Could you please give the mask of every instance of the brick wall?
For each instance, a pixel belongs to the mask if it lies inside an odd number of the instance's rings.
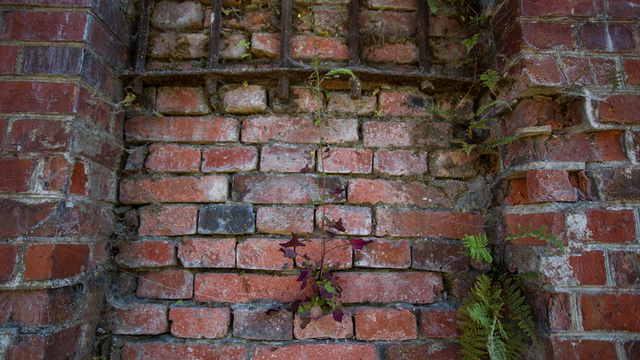
[[[116,220],[112,210],[117,201],[117,171],[122,150],[122,116],[114,111],[120,93],[116,72],[119,66],[127,66],[131,44],[131,21],[112,1],[9,1],[0,3],[0,211],[2,217],[0,231],[0,359],[88,359],[92,352],[97,325],[100,320],[104,293],[108,288],[102,269],[109,256],[106,248]]]

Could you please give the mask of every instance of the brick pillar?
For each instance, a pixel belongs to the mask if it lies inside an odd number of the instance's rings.
[[[115,72],[127,63],[131,47],[131,21],[114,2],[105,0],[49,1],[28,2],[9,0],[0,5],[0,143],[0,305],[2,312],[0,319],[0,354],[6,354],[8,359],[21,358],[37,359],[90,358],[96,326],[101,316],[105,280],[102,266],[108,258],[106,246],[113,232],[117,185],[117,170],[122,150],[122,117],[113,104],[117,103],[120,91]]]

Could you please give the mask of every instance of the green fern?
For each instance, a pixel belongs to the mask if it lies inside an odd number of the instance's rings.
[[[478,42],[479,37],[480,33],[473,35],[471,38],[463,40],[462,43],[466,48],[468,54],[474,48]]]
[[[468,250],[467,254],[473,259],[480,262],[484,262],[488,264],[492,263],[493,259],[488,249],[487,250],[488,241],[487,237],[485,233],[473,236],[464,235],[466,236],[462,240],[463,244]]]
[[[523,231],[520,224],[518,224],[518,233],[515,234],[506,238],[508,241],[521,238],[531,237],[535,237],[540,239],[552,245],[556,246],[561,249],[563,254],[565,253],[565,247],[563,241],[559,239],[557,235],[553,233],[549,234],[546,233],[547,228],[544,224],[539,228],[535,230],[531,230],[532,224],[530,223],[528,227]]]
[[[500,79],[498,74],[495,70],[491,69],[488,70],[479,76],[484,85],[488,87],[493,94],[493,90],[495,86],[499,80]]]

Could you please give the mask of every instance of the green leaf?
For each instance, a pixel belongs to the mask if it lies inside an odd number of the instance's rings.
[[[466,48],[467,53],[471,53],[470,52],[476,45],[478,41],[480,35],[479,33],[474,35],[471,38],[463,40],[462,43]]]
[[[238,48],[239,47],[243,47],[247,49],[250,49],[250,41],[245,41],[247,40],[243,39],[241,41],[237,43]]]
[[[495,70],[491,69],[489,69],[479,76],[481,77],[480,78],[484,84],[484,85],[488,87],[492,93],[495,86],[499,80],[500,79],[498,74]]]
[[[484,262],[488,264],[492,263],[492,258],[491,254],[487,248],[488,244],[488,240],[485,233],[475,236],[470,236],[466,235],[462,240],[464,246],[469,250],[469,254],[471,258],[475,260],[480,262]]]
[[[356,77],[354,73],[351,70],[343,68],[338,68],[340,69],[334,69],[328,72],[325,76],[325,77],[329,76],[338,75],[348,75],[354,78]]]

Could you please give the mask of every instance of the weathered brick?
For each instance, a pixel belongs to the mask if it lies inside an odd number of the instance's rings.
[[[175,61],[175,59],[197,59],[207,57],[208,35],[197,33],[180,33],[164,32],[152,37],[151,41],[152,45],[150,49],[149,56],[153,58],[170,59]],[[170,112],[173,113],[181,111],[174,106]]]
[[[265,172],[273,171],[280,172],[293,172],[297,173],[306,167],[313,169],[315,168],[315,159],[314,154],[317,148],[306,145],[285,145],[276,144],[272,145],[267,145],[262,148],[260,164],[260,171]]]
[[[337,234],[354,235],[368,235],[371,233],[372,225],[372,216],[371,209],[363,207],[346,206],[336,205],[326,205],[316,209],[316,223],[317,227],[321,227],[323,215],[324,216],[334,221],[342,220],[345,230],[344,232],[333,229]]]
[[[280,33],[252,33],[251,42],[251,48],[252,56],[259,58],[264,57],[275,58],[279,57],[280,51]]]
[[[165,333],[169,331],[169,327],[167,317],[167,306],[160,304],[134,304],[129,307],[122,309],[112,309],[107,315],[107,321],[110,326],[111,331],[115,334],[124,335],[155,335]]]
[[[19,46],[15,46],[1,45],[0,50],[3,54],[3,58],[0,61],[0,74],[11,74],[15,72],[17,67],[17,59],[20,47]]]
[[[157,267],[177,265],[177,261],[174,242],[162,240],[142,240],[144,241],[122,242],[119,245],[119,252],[115,259],[115,262],[130,268],[147,267]]]
[[[628,286],[640,286],[640,251],[634,251],[609,251],[609,261],[612,267],[613,275],[614,280],[617,286],[625,287]]]
[[[427,338],[437,338],[454,339],[460,336],[462,332],[457,325],[457,309],[432,307],[433,308],[421,309],[419,319],[420,327],[420,334]]]
[[[301,340],[308,339],[322,339],[326,338],[331,339],[345,339],[353,336],[353,321],[351,311],[344,309],[344,316],[340,322],[334,320],[332,316],[326,315],[317,320],[311,322],[302,330],[301,325],[302,321],[299,316],[294,316],[294,337]]]
[[[381,172],[389,175],[398,176],[405,176],[418,174],[422,174],[428,171],[427,152],[421,151],[417,153],[409,150],[389,150],[383,149],[375,152],[373,164],[373,170]]]
[[[453,239],[461,239],[467,235],[478,235],[484,231],[486,219],[483,215],[442,211],[410,210],[386,208],[378,208],[376,212],[376,221],[377,225],[376,236],[424,237],[448,238]]]
[[[240,60],[245,57],[249,56],[249,50],[245,46],[241,45],[247,42],[246,36],[239,34],[228,36],[222,43],[222,47],[220,53],[220,57],[223,59],[229,59]]]
[[[140,226],[138,230],[139,235],[146,236],[168,236],[196,234],[196,223],[198,212],[196,206],[159,206],[153,205],[145,207],[140,210]]]
[[[298,118],[269,116],[251,118],[244,121],[242,133],[242,141],[250,143],[276,141],[292,143],[320,143],[320,129],[314,125],[314,120],[310,117],[296,117]],[[324,125],[322,133],[323,141],[329,144],[358,141],[358,121],[355,119],[328,119]]]
[[[333,241],[327,241],[325,244],[325,255],[324,264],[339,269],[346,269],[351,268],[353,264],[352,257],[352,251],[350,247],[344,248],[339,246],[340,239]],[[322,239],[310,239],[310,241],[306,243],[306,246],[296,248],[297,252],[302,255],[307,255],[312,261],[319,262],[321,258],[322,246]],[[296,264],[298,267],[302,267],[305,259],[301,257],[296,257]],[[338,247],[335,249],[330,252],[327,251],[333,247]]]
[[[0,244],[0,283],[6,282],[11,278],[14,271],[14,268],[17,261],[18,251],[20,248],[19,246],[7,244]]]
[[[640,309],[637,305],[640,301],[640,294],[581,294],[580,299],[582,310],[583,325],[585,331],[601,330],[608,331],[622,331],[637,332],[640,328]]]
[[[600,121],[606,123],[610,122],[614,123],[629,124],[640,124],[640,118],[638,114],[640,111],[640,95],[613,95],[600,102],[598,109],[600,116]]]
[[[25,280],[39,280],[65,278],[75,276],[80,274],[86,269],[90,254],[89,246],[81,244],[33,244],[28,247],[25,258],[24,269],[24,274],[23,276]]]
[[[565,217],[563,213],[529,213],[527,214],[509,214],[505,216],[505,234],[507,237],[522,233],[531,225],[531,231],[534,231],[546,225],[546,235],[555,234],[559,239],[563,240],[566,236]],[[529,236],[524,238],[520,237],[509,241],[513,244],[535,246],[547,246],[552,245],[545,241],[536,237]]]
[[[640,59],[635,59],[625,59],[623,63],[624,70],[627,76],[626,82],[630,85],[635,86],[640,85]]]
[[[453,151],[447,150],[432,152],[429,166],[431,174],[437,177],[448,178],[460,178],[462,179],[475,177],[478,172],[475,165],[477,158],[474,154],[470,155],[466,155],[462,150]]]
[[[227,91],[223,99],[224,107],[224,111],[233,114],[254,114],[264,112],[267,106],[266,90],[261,86],[251,85],[246,87],[239,87],[235,89]]]
[[[125,132],[127,141],[169,141],[193,143],[203,143],[226,142],[237,141],[239,134],[239,122],[231,118],[193,117],[135,117],[125,122]]]
[[[170,299],[189,299],[193,297],[193,274],[186,270],[161,270],[163,271],[151,272],[145,274],[139,278],[136,294],[139,297],[147,298]]]
[[[44,343],[45,337],[41,335],[23,335],[18,338],[18,342],[8,347],[7,352],[8,359],[12,360],[23,359],[43,359],[45,355]]]
[[[198,343],[176,344],[164,342],[126,342],[122,350],[122,360],[149,360],[160,359],[175,360],[192,358],[213,359],[238,360],[243,360],[247,358],[248,352],[246,345],[234,345],[218,344]]]
[[[254,353],[253,360],[279,359],[284,360],[306,359],[311,360],[321,360],[331,358],[345,360],[377,359],[377,354],[375,344],[347,343],[328,343],[324,344],[318,343],[310,343],[308,344],[294,344],[283,346],[261,345],[257,347]]]
[[[425,207],[451,207],[454,201],[441,190],[436,188],[430,187],[421,183],[385,180],[354,179],[349,181],[348,192],[348,199],[349,203],[356,204],[369,203],[374,205],[379,204],[400,204],[413,205]]]
[[[155,23],[155,25],[163,29],[197,28],[202,28],[204,17],[204,13],[202,6],[199,2],[184,2],[160,1],[154,5],[153,9],[154,9],[151,20]]]
[[[420,92],[412,90],[406,90],[402,91],[398,90],[382,90],[379,95],[379,105],[382,116],[399,116],[422,117],[428,117],[428,113],[426,110],[427,105],[433,103],[432,98]]]
[[[241,338],[253,340],[291,340],[293,337],[292,313],[284,310],[268,312],[263,308],[255,309],[235,309],[233,313],[234,317],[233,324],[233,336],[237,338]]]
[[[382,353],[385,360],[460,360],[464,357],[461,353],[461,347],[458,342],[450,341],[430,341],[428,342],[416,342],[394,343],[385,344],[382,348]]]
[[[319,98],[311,89],[305,88],[292,88],[292,99],[294,103],[298,106],[299,111],[309,113],[317,112],[320,107],[324,106],[324,102],[325,98],[323,93],[321,91]]]
[[[383,9],[386,11],[374,11],[364,10],[359,12],[359,19],[360,31],[365,34],[380,34],[396,36],[405,38],[410,37],[414,37],[416,32],[416,14],[413,12],[408,12],[388,11],[398,9]],[[392,47],[397,44],[384,44],[385,47]]]
[[[377,98],[374,96],[364,96],[357,100],[351,99],[350,93],[342,92],[331,92],[328,97],[329,101],[327,107],[327,111],[329,112],[362,116],[373,115],[376,109]]]
[[[638,0],[611,0],[608,4],[608,13],[617,17],[636,18],[640,17],[640,11],[638,8]]]
[[[40,326],[49,324],[49,301],[47,292],[44,290],[34,290],[30,291],[24,290],[13,290],[11,291],[4,291],[0,292],[0,301],[3,311],[0,315],[0,324],[4,325],[10,322],[27,325],[31,325]]]
[[[565,359],[585,360],[590,359],[613,359],[617,358],[616,344],[613,342],[601,340],[579,339],[572,339],[570,340],[554,340],[552,343],[554,357]]]
[[[210,205],[201,209],[198,222],[198,234],[238,234],[253,233],[255,230],[255,217],[252,205]]]
[[[145,167],[153,171],[164,172],[196,172],[200,170],[201,158],[200,150],[191,147],[187,147],[170,144],[152,144],[149,148],[149,153],[145,163]]]
[[[415,243],[412,250],[412,268],[431,271],[451,273],[454,272],[463,272],[469,270],[469,257],[463,254],[466,249],[461,243],[444,241],[427,241]]]
[[[29,190],[29,186],[30,180],[35,164],[32,159],[23,159],[15,157],[0,157],[0,191],[13,192],[25,192]]]
[[[74,201],[67,201],[65,205],[58,208],[58,217],[57,232],[58,236],[106,236],[113,233],[113,229],[115,225],[115,221],[112,206],[95,202],[91,202],[76,200]]]
[[[38,46],[36,47],[29,47],[25,49],[23,68],[23,73],[48,74],[53,74],[76,75],[80,74],[83,56],[83,49],[74,47],[62,47]]]
[[[69,188],[69,192],[79,195],[84,196],[88,195],[87,190],[88,176],[86,167],[80,162],[74,163],[71,175],[71,182]]]
[[[313,222],[314,212],[313,208],[285,207],[277,206],[275,207],[262,207],[257,209],[256,216],[256,225],[259,232],[275,234],[288,235],[292,233],[301,234],[308,234],[313,232],[314,226]]]
[[[522,1],[522,8],[523,14],[530,16],[566,15],[581,16],[592,16],[602,12],[602,5],[588,0],[543,0],[534,2],[526,1]]]
[[[227,200],[228,186],[228,182],[226,178],[221,176],[205,176],[199,177],[183,176],[181,177],[141,178],[133,178],[123,179],[120,184],[120,201],[124,204],[172,203],[183,202],[224,202]]]
[[[567,171],[559,170],[533,170],[526,173],[528,197],[531,202],[542,202],[557,201],[572,202],[578,200],[577,190],[571,185]]]
[[[343,190],[345,187],[342,177],[332,176],[323,177],[312,175],[272,175],[261,174],[257,175],[235,175],[233,179],[232,192],[232,200],[249,203],[266,204],[307,204],[309,200],[320,201],[319,192],[322,188],[324,181],[326,181],[327,197],[326,202],[330,203],[337,202],[343,202],[345,199],[344,191],[336,192],[337,189]]]
[[[540,49],[562,48],[571,50],[575,48],[575,35],[573,29],[567,24],[543,22],[539,22],[537,23],[525,23],[522,28],[525,41],[531,46]]]
[[[636,36],[633,28],[625,24],[600,24],[588,23],[583,26],[581,34],[584,45],[587,50],[602,51],[630,51],[636,48],[635,37]]]
[[[172,322],[171,327],[171,334],[176,337],[182,338],[209,339],[221,338],[226,335],[230,322],[230,308],[184,307],[172,307],[169,311],[169,318]]]
[[[316,54],[318,58],[329,60],[344,60],[348,59],[348,50],[346,45],[343,40],[336,38],[330,38],[319,36],[297,35],[292,38],[291,50],[293,58],[306,59],[313,59]]]
[[[415,315],[410,310],[406,309],[376,308],[356,308],[354,315],[356,339],[368,341],[375,340],[390,340],[397,341],[408,340],[417,338],[417,324]]]
[[[287,240],[279,239],[255,238],[251,238],[239,243],[236,248],[237,258],[237,267],[244,269],[267,270],[288,270],[293,268],[293,260],[286,258],[281,250],[279,243],[283,243]]]
[[[558,85],[566,83],[566,79],[564,75],[558,67],[557,60],[555,57],[539,55],[532,55],[524,58],[519,65],[513,68],[519,71],[526,70],[526,74],[532,83],[542,85]]]
[[[399,273],[388,272],[384,273],[345,273],[341,274],[338,282],[343,289],[343,303],[362,303],[366,302],[377,303],[408,302],[406,303],[422,304],[434,302],[437,293],[441,292],[443,288],[442,276],[428,272],[405,272]],[[417,283],[422,285],[418,287],[414,286]]]
[[[602,190],[603,200],[613,201],[617,200],[628,201],[640,200],[640,170],[631,168],[611,168],[602,170],[600,178],[602,182]]]
[[[354,250],[354,265],[358,267],[379,268],[396,268],[398,269],[409,268],[411,264],[411,246],[409,241],[405,240],[387,240],[370,238],[365,240],[373,241],[364,246],[362,250]]]
[[[333,173],[371,173],[373,156],[371,149],[339,148],[323,148],[322,153],[318,153],[318,169],[320,172]]]
[[[11,11],[4,14],[4,24],[2,34],[2,39],[44,41],[79,41],[84,39],[85,29],[87,18],[87,13],[31,11]]]
[[[160,87],[157,89],[156,104],[156,110],[163,114],[178,115],[204,115],[210,112],[210,108],[206,96],[202,87]]]
[[[234,172],[256,170],[258,159],[258,153],[256,147],[240,146],[234,147],[217,147],[207,148],[202,151],[202,172]]]
[[[606,273],[605,260],[603,251],[588,251],[581,254],[570,256],[568,259],[569,264],[573,270],[573,278],[577,279],[581,285],[606,285]]]
[[[364,53],[364,58],[369,61],[376,62],[406,64],[410,64],[418,61],[418,47],[414,44],[410,42],[402,42],[404,43],[387,44],[383,47],[374,46],[363,49]],[[383,108],[389,110],[390,105],[386,102]],[[381,98],[381,105],[382,103],[382,96]]]
[[[221,302],[244,303],[254,300],[276,300],[284,302],[292,301],[302,295],[300,289],[300,283],[296,281],[297,276],[293,275],[289,276],[281,276],[248,274],[244,275],[238,274],[210,273],[198,273],[195,277],[195,293],[194,300],[204,302]],[[226,284],[221,288],[220,284]]]
[[[368,147],[381,147],[396,146],[400,147],[413,146],[415,145],[413,141],[412,134],[415,128],[415,124],[407,122],[388,122],[373,121],[369,122],[365,122],[362,129],[364,145]]]
[[[178,246],[178,257],[185,268],[231,268],[235,267],[235,250],[236,244],[235,239],[231,238],[225,239],[207,239],[192,238],[190,239],[185,239]]]
[[[429,25],[429,32],[430,36],[443,36],[452,35],[456,33],[461,30],[460,23],[455,19],[442,16],[433,16],[436,14],[432,14],[430,18]]]
[[[398,11],[412,11],[417,9],[416,0],[368,0],[367,3],[368,7],[372,9],[382,9],[390,7]]]
[[[606,243],[618,243],[631,242],[635,241],[636,235],[635,222],[635,218],[632,210],[615,210],[593,209],[586,212],[587,220],[587,229],[591,232],[591,236],[587,240]]]
[[[18,81],[0,82],[0,112],[7,113],[16,113],[20,112],[35,113],[58,113],[69,114],[74,111],[75,95],[78,86],[74,84]]]

